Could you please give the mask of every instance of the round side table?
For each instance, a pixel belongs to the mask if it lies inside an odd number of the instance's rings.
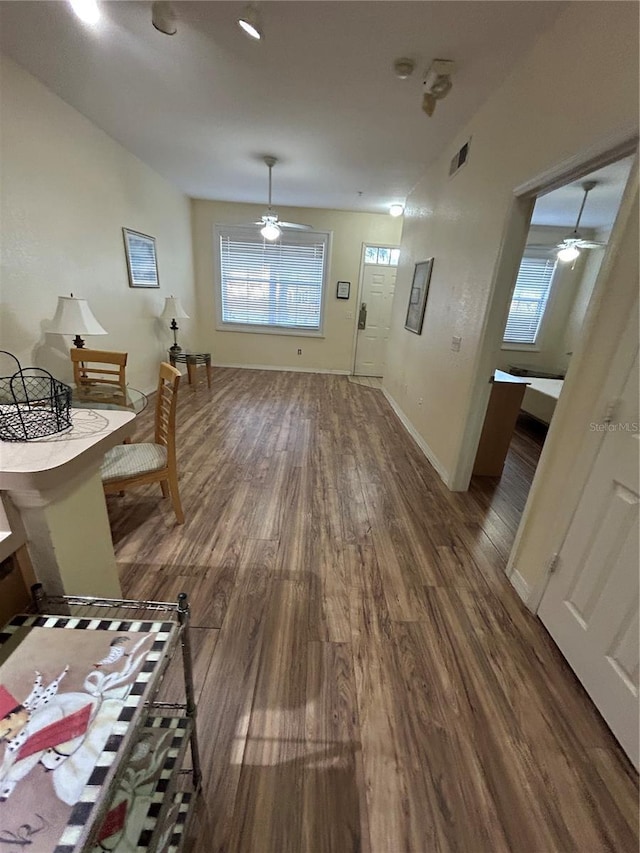
[[[197,366],[202,365],[206,366],[207,382],[208,388],[211,388],[212,369],[211,364],[211,354],[202,352],[193,352],[169,350],[169,357],[171,365],[175,367],[177,363],[181,363],[186,364],[189,384],[194,384],[196,378],[195,374]]]

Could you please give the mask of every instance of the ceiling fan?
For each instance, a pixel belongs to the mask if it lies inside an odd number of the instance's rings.
[[[260,233],[267,240],[274,241],[278,239],[281,235],[282,230],[294,230],[303,231],[312,230],[312,226],[304,224],[281,221],[277,213],[272,206],[272,170],[278,161],[276,157],[267,155],[263,159],[269,171],[268,208],[258,221],[254,222],[254,225],[261,226]]]
[[[587,180],[582,183],[582,187],[584,194],[574,229],[555,247],[558,260],[565,262],[569,262],[573,261],[579,257],[581,249],[591,249],[604,247],[606,243],[584,239],[579,230],[579,226],[589,192],[594,189],[598,182],[593,180]],[[537,248],[545,248],[541,246]]]

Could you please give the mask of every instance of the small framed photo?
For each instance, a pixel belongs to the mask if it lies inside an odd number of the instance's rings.
[[[410,294],[405,324],[406,329],[416,334],[421,335],[424,317],[427,297],[434,259],[431,258],[422,262],[416,263],[413,278]]]
[[[129,280],[129,286],[133,288],[159,288],[159,281],[157,263],[155,238],[123,227],[123,233]]]
[[[336,298],[341,299],[348,300],[350,297],[350,289],[351,283],[348,281],[337,281],[337,287]]]

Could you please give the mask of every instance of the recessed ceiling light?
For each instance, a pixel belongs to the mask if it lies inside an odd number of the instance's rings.
[[[255,4],[248,4],[239,18],[238,23],[245,33],[255,40],[260,40],[263,36],[263,32],[261,18],[258,8]]]
[[[392,217],[397,217],[401,216],[404,212],[404,206],[399,203],[395,203],[390,205],[389,212]]]
[[[96,24],[100,18],[100,12],[96,0],[68,0],[76,15],[85,23],[90,24]]]

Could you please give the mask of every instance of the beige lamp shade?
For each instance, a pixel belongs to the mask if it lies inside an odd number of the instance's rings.
[[[167,320],[176,319],[189,319],[189,316],[182,306],[178,298],[171,296],[165,298],[165,305],[160,318]]]
[[[81,340],[81,335],[104,335],[108,334],[94,316],[86,300],[82,298],[59,296],[56,312],[51,325],[48,331],[57,334],[76,334],[75,346],[83,346],[77,341]]]

